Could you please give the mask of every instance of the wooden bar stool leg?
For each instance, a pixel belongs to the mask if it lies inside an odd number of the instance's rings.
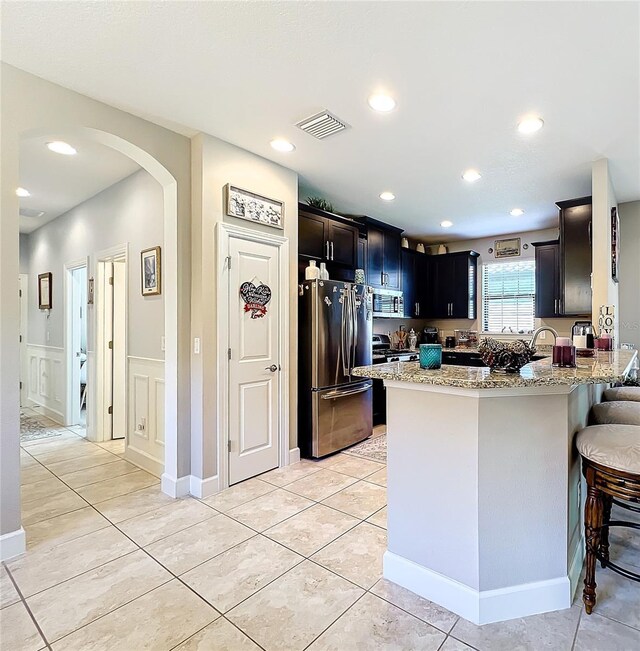
[[[596,555],[599,549],[604,506],[603,494],[595,485],[594,470],[588,467],[586,474],[587,487],[587,496],[585,506],[585,530],[586,552],[586,574],[584,582],[583,600],[587,614],[591,614],[596,603],[596,584],[595,577],[597,560]]]
[[[600,547],[601,567],[604,568],[607,566],[609,559],[609,527],[605,526],[601,531]],[[609,525],[612,506],[612,496],[605,494],[602,495],[603,503],[603,525]]]

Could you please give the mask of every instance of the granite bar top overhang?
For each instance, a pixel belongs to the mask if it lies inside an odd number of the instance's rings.
[[[577,358],[577,368],[558,368],[553,366],[550,357],[526,365],[517,373],[505,374],[491,371],[486,367],[475,367],[444,365],[438,370],[422,370],[417,362],[394,362],[353,368],[353,375],[369,378],[472,389],[505,389],[517,387],[566,386],[582,384],[600,384],[620,382],[624,380],[630,369],[638,352],[631,350],[618,350],[609,352],[597,351],[594,358]]]

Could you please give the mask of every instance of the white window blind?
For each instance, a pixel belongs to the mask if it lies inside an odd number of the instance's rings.
[[[515,333],[532,331],[534,327],[535,295],[535,260],[527,260],[526,261],[491,263],[483,265],[482,292],[482,326],[483,332],[501,333]]]

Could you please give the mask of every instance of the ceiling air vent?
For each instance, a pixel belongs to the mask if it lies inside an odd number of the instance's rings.
[[[346,129],[348,125],[326,110],[325,110],[301,121],[295,125],[302,130],[318,139],[323,139]]]
[[[45,211],[41,211],[27,208],[20,208],[19,211],[20,216],[25,217],[33,218],[37,218],[41,217],[45,215]]]

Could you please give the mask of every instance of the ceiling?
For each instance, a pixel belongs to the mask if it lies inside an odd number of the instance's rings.
[[[37,3],[19,1],[2,4],[2,59],[17,67],[187,134],[204,131],[298,171],[303,199],[310,193],[330,200],[338,211],[370,214],[432,241],[479,237],[546,227],[556,224],[555,201],[591,194],[591,161],[607,156],[618,201],[640,199],[639,74],[639,3],[531,2],[255,2]],[[345,131],[320,142],[292,125],[325,107],[351,126]],[[397,108],[389,114],[376,114],[367,105],[367,96],[381,89],[397,99]],[[531,112],[543,116],[545,128],[526,138],[515,130],[519,118]],[[290,154],[274,152],[268,142],[274,137],[288,138],[297,148]],[[473,185],[461,180],[462,171],[472,166],[481,171],[482,179]],[[384,190],[394,191],[397,200],[386,204],[377,197]],[[521,218],[508,215],[515,206],[526,210]],[[446,218],[455,224],[445,232],[438,224]]]
[[[77,150],[77,154],[72,156],[62,155],[52,152],[46,147],[46,143],[56,140],[55,136],[22,140],[20,147],[20,186],[31,193],[30,197],[20,198],[20,208],[46,212],[42,217],[20,217],[20,232],[29,233],[140,169],[138,165],[126,156],[106,146],[88,141],[68,141]]]

